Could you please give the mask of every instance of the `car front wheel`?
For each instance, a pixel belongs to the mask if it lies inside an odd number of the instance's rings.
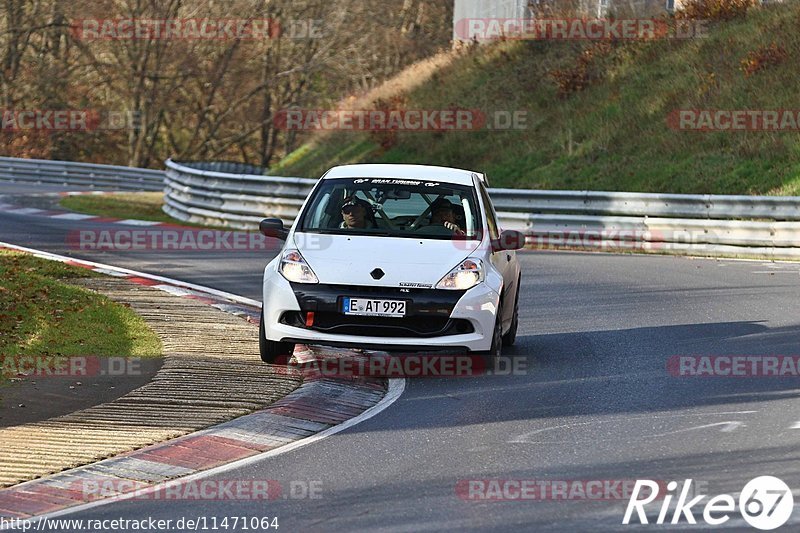
[[[503,343],[502,338],[503,338],[502,329],[502,307],[498,305],[496,316],[491,346],[488,351],[481,352],[487,359],[487,361],[493,361],[501,355]]]
[[[515,344],[519,320],[519,304],[520,282],[519,280],[518,282],[514,306],[514,312],[511,325],[508,332],[502,337],[503,346],[509,347]]]
[[[295,345],[291,343],[279,342],[273,341],[266,339],[265,332],[264,315],[262,310],[261,312],[259,330],[259,342],[260,354],[262,361],[266,363],[275,364],[279,357],[285,356],[286,360],[285,362],[288,363],[294,351]]]

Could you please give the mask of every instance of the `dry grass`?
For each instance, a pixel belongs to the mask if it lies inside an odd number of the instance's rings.
[[[800,137],[793,131],[734,132],[726,131],[703,133],[674,130],[668,122],[669,114],[681,109],[797,109],[796,74],[800,58],[800,36],[795,27],[800,18],[800,2],[748,10],[747,15],[710,24],[703,38],[620,43],[592,64],[594,76],[579,77],[581,90],[561,91],[550,72],[570,70],[592,43],[508,41],[451,52],[413,67],[374,91],[352,98],[347,107],[363,107],[378,99],[389,101],[396,96],[407,109],[444,109],[454,107],[481,110],[490,115],[494,110],[526,111],[528,124],[518,128],[464,132],[400,131],[388,143],[370,132],[334,131],[309,136],[313,140],[292,152],[270,171],[274,175],[317,177],[331,166],[358,163],[414,163],[469,168],[486,172],[496,187],[730,194],[800,194]]]

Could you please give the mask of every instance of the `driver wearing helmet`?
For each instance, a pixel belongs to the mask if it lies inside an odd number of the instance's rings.
[[[369,227],[376,228],[377,226],[372,207],[368,202],[355,196],[347,197],[341,207],[341,212],[343,221],[339,228],[360,229],[364,229]]]

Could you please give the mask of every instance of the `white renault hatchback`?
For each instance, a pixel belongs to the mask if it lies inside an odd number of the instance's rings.
[[[291,229],[286,230],[281,219],[266,219],[260,223],[263,234],[287,240],[284,247],[264,271],[260,344],[261,358],[267,363],[292,353],[296,343],[377,350],[478,352],[492,356],[499,355],[503,345],[513,345],[517,333],[520,268],[514,251],[524,246],[524,235],[515,231],[501,231],[482,174],[451,168],[410,165],[350,165],[331,168],[311,191]]]

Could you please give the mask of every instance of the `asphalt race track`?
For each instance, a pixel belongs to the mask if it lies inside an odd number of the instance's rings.
[[[476,529],[506,531],[555,529],[569,531],[632,529],[621,524],[627,498],[587,501],[577,496],[547,500],[467,501],[459,488],[470,480],[625,481],[645,478],[664,482],[692,479],[705,495],[736,493],[753,477],[774,474],[796,489],[800,486],[800,410],[798,378],[756,377],[682,377],[671,374],[666,365],[674,355],[797,355],[800,342],[800,264],[724,261],[657,256],[540,252],[522,253],[523,277],[518,344],[506,354],[527,368],[518,374],[453,379],[433,378],[407,380],[405,392],[393,405],[375,417],[320,442],[219,475],[218,479],[271,479],[289,485],[322,487],[316,499],[284,497],[270,502],[197,501],[121,501],[86,511],[69,518],[121,518],[278,517],[281,531],[434,531]],[[184,280],[259,299],[261,270],[272,255],[261,252],[81,252],[70,250],[65,240],[69,230],[104,228],[102,223],[55,221],[46,217],[0,214],[0,240]],[[0,195],[34,189],[0,185]],[[745,526],[741,519],[728,522],[731,529]],[[651,520],[659,513],[654,505]]]

